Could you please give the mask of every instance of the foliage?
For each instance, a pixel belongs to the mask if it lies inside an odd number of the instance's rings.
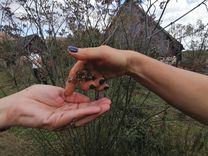
[[[127,156],[142,155],[148,156],[171,155],[197,155],[202,156],[207,155],[207,141],[208,131],[204,127],[174,109],[170,108],[164,101],[157,96],[128,77],[124,77],[117,80],[108,81],[111,87],[108,91],[101,93],[96,92],[92,90],[88,92],[79,91],[89,96],[93,99],[97,99],[104,96],[111,98],[113,103],[111,111],[106,115],[85,127],[77,129],[66,128],[56,132],[48,132],[43,130],[15,128],[10,131],[13,134],[30,137],[33,142],[33,146],[39,151],[39,155],[49,155],[78,156],[82,155],[89,156],[114,156],[123,155]],[[116,47],[105,35],[105,30],[109,25],[111,17],[118,10],[120,3],[113,9],[110,1],[97,1],[95,6],[89,1],[64,1],[64,5],[60,2],[51,0],[27,0],[20,0],[14,1],[24,10],[21,15],[13,13],[10,7],[12,0],[2,5],[5,15],[2,19],[4,24],[9,26],[15,29],[8,29],[4,32],[18,36],[24,36],[32,30],[40,36],[47,48],[46,52],[42,56],[44,64],[44,71],[50,84],[56,85],[64,87],[66,78],[69,70],[75,61],[67,56],[66,49],[68,45],[75,45],[79,47],[98,46],[104,43]],[[12,46],[13,42],[3,40],[0,46],[1,57],[7,60],[12,59],[15,63],[5,68],[1,68],[1,72],[0,77],[1,81],[0,85],[1,97],[5,96],[35,83],[36,81],[33,75],[28,61],[20,61],[19,57]],[[192,37],[192,32],[204,30],[200,21],[196,30],[191,26],[176,26],[169,31],[176,35],[186,34]],[[199,43],[203,42],[203,50],[206,42],[200,37]],[[149,7],[153,7],[153,5],[148,1]],[[165,8],[163,3],[160,8]],[[138,47],[130,47],[135,50]],[[194,58],[199,56],[197,52]],[[136,45],[137,41],[132,45]]]
[[[182,68],[207,74],[207,63],[208,57],[207,53],[208,43],[207,37],[208,31],[207,27],[208,25],[203,23],[203,21],[199,20],[198,20],[196,24],[190,24],[186,25],[178,24],[172,25],[172,26],[169,31],[177,39],[186,43],[186,46],[185,44],[187,50],[182,53],[182,60],[180,63],[180,65]]]

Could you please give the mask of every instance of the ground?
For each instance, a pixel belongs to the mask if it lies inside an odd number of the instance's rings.
[[[15,153],[15,156],[33,156],[35,152],[34,151],[31,141],[25,138],[20,138],[16,136],[11,132],[7,131],[3,132],[0,132],[0,156],[14,156]]]

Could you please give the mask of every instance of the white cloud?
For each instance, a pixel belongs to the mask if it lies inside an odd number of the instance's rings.
[[[170,0],[170,1],[165,12],[163,17],[162,20],[161,26],[163,26],[163,27],[167,25],[181,16],[202,2],[202,0]],[[201,5],[201,6],[183,18],[179,21],[176,23],[186,24],[190,23],[192,24],[196,23],[197,20],[200,19],[205,23],[208,23],[208,11],[207,11],[205,6],[203,5]],[[159,4],[164,0],[159,0],[158,4],[157,2],[156,5],[157,9],[156,11],[156,15],[157,19],[159,18],[162,11],[162,9],[159,9]],[[12,11],[16,10],[17,6],[18,7],[14,2],[11,6]],[[16,12],[17,13],[22,13],[24,12],[23,8],[19,8]],[[95,0],[91,0],[92,4],[96,4]],[[63,2],[63,0],[62,0],[58,0],[56,1]],[[0,2],[6,1],[4,0],[0,0]]]
[[[203,1],[201,0],[177,0],[171,0],[167,7],[163,17],[162,20],[163,21],[161,25],[164,27],[165,26],[169,24],[173,21],[177,19],[181,16],[183,15],[196,6]],[[178,23],[185,24],[192,23],[190,24],[195,24],[197,20],[201,19],[204,23],[208,23],[208,11],[207,11],[205,6],[203,5],[202,5],[187,15],[177,22]],[[157,10],[156,15],[158,19],[160,15],[162,11],[162,10]],[[159,5],[159,4],[160,3],[156,4]]]
[[[160,25],[163,27],[165,27],[174,21],[188,12],[200,4],[204,0],[170,0],[169,4],[168,4],[161,21],[163,22]],[[199,19],[202,20],[203,24],[208,24],[208,11],[205,5],[203,4],[188,14],[178,21],[177,20],[176,24],[188,25],[189,24],[196,25],[196,24]],[[160,3],[164,1],[165,0],[158,0],[160,1],[155,4],[156,10],[152,9],[151,10],[150,12],[153,13],[155,10],[156,20],[158,20],[163,10],[159,8]],[[191,49],[189,48],[190,44],[190,38],[183,38],[182,43],[186,49]],[[144,8],[146,8],[149,6],[147,5],[149,1],[146,0],[145,3]],[[194,40],[199,40],[200,38],[195,37]],[[170,27],[167,27],[166,30],[169,30]],[[207,6],[208,6],[208,2],[206,1]]]
[[[190,4],[200,2],[200,0],[186,0],[188,4]]]

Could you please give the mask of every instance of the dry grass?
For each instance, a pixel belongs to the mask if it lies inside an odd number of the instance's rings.
[[[1,133],[0,134],[0,156],[32,156],[37,155],[34,149],[31,141],[25,138],[19,138],[13,134],[8,132],[3,132]]]

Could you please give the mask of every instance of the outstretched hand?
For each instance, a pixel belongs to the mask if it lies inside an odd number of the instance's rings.
[[[34,85],[22,91],[5,98],[1,99],[1,103],[7,103],[7,107],[5,107],[6,111],[5,116],[6,121],[5,122],[5,126],[19,126],[39,128],[44,128],[49,130],[53,130],[61,128],[68,126],[81,126],[93,120],[104,113],[110,109],[111,100],[105,98],[95,101],[91,102],[89,98],[83,95],[78,93],[74,93],[70,96],[64,97],[64,89],[59,87],[52,86],[46,85]]]

